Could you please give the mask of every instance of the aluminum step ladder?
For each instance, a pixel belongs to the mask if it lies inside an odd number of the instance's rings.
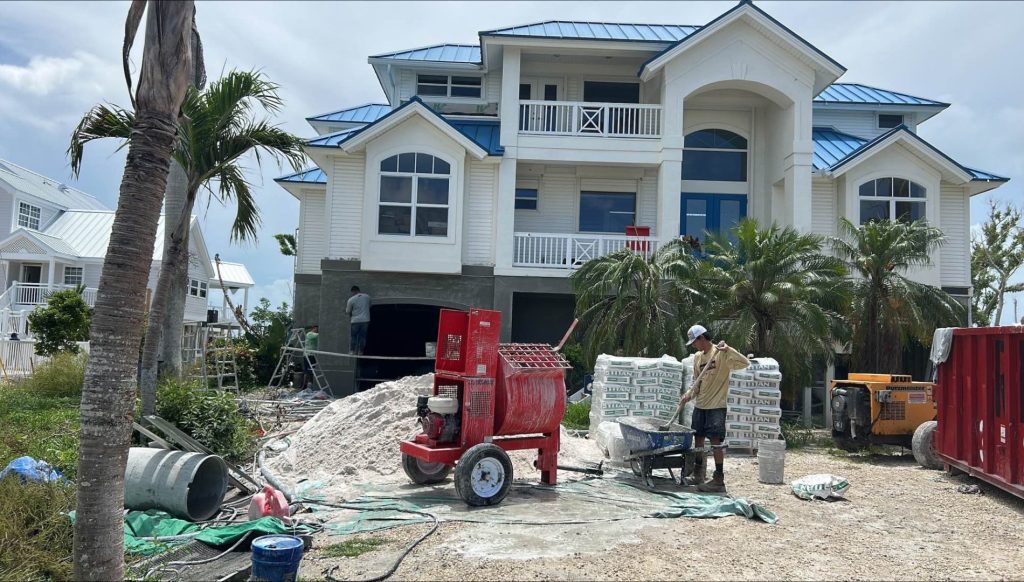
[[[331,393],[329,385],[317,359],[311,354],[306,353],[305,347],[304,330],[300,328],[295,328],[290,331],[287,343],[282,349],[280,358],[268,386],[272,388],[278,388],[291,387],[291,383],[288,379],[292,372],[290,363],[296,355],[300,354],[305,366],[311,371],[314,383],[319,390]]]

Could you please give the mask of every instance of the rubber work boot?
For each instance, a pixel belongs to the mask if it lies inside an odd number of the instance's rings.
[[[695,456],[694,468],[692,480],[692,485],[701,486],[706,480],[706,459],[704,453],[696,453]]]
[[[726,492],[726,489],[724,481],[724,473],[717,471],[713,473],[712,481],[698,485],[698,490],[702,492],[715,493],[722,493]]]

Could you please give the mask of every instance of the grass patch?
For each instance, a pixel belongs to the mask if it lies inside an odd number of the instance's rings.
[[[388,544],[387,540],[380,538],[355,538],[327,546],[322,551],[323,556],[330,558],[349,557],[355,557],[371,551],[382,545]]]
[[[591,399],[588,398],[582,402],[568,403],[566,408],[562,423],[567,429],[581,430],[585,430],[589,428],[590,424]]]
[[[37,385],[26,382],[18,385],[0,385],[0,469],[15,458],[26,455],[48,462],[70,479],[74,479],[78,463],[79,397],[51,397],[35,389]],[[0,547],[4,543],[0,536]]]
[[[75,495],[73,485],[49,483],[23,483],[18,477],[8,477],[0,481],[0,580],[57,580],[70,579],[72,572],[72,557],[73,525],[65,513],[75,508]]]
[[[59,398],[79,398],[83,387],[87,356],[80,354],[61,353],[53,356],[47,361],[35,368],[32,376],[18,381],[17,386],[23,391],[40,396]]]

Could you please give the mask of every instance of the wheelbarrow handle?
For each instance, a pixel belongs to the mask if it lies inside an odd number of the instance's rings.
[[[563,348],[566,343],[576,327],[579,321],[578,318],[573,320],[568,329],[559,343],[552,351],[559,352]]]

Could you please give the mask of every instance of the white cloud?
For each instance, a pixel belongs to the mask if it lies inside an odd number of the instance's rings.
[[[249,294],[249,299],[250,309],[257,304],[261,298],[267,298],[270,302],[271,306],[276,308],[283,302],[292,307],[293,285],[291,278],[281,278],[273,281],[272,283],[264,285],[257,285],[250,289]]]
[[[46,96],[78,77],[78,73],[84,69],[87,65],[96,63],[97,59],[87,53],[78,53],[72,57],[33,56],[25,66],[6,64],[0,64],[0,81],[18,90],[38,96]]]

